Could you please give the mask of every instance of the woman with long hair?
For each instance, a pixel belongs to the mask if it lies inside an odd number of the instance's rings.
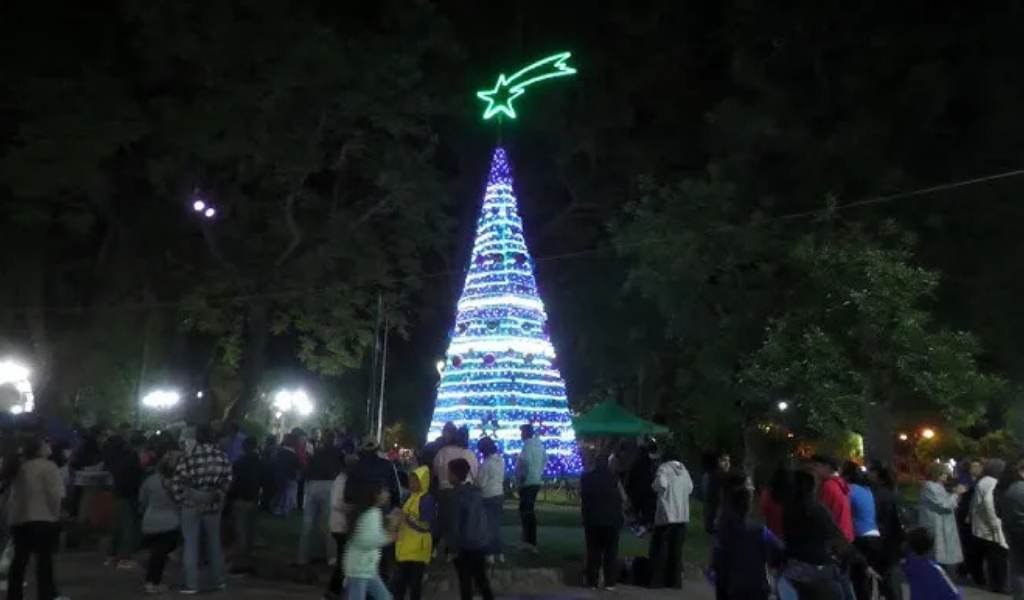
[[[364,600],[369,596],[377,600],[391,600],[391,595],[381,578],[379,570],[382,548],[394,542],[395,538],[393,519],[389,517],[389,527],[385,530],[383,508],[390,506],[390,495],[382,481],[376,480],[366,480],[353,493],[353,508],[350,521],[352,525],[344,552],[345,596],[346,600]]]
[[[797,592],[800,600],[844,600],[844,583],[842,571],[834,558],[838,555],[856,555],[833,519],[831,512],[816,499],[817,482],[813,474],[800,469],[793,474],[791,491],[783,510],[783,527],[787,560],[782,574],[785,581],[779,585],[789,584]]]
[[[49,459],[52,451],[50,445],[41,438],[34,435],[23,442],[20,459],[12,457],[5,460],[4,476],[9,478],[11,491],[8,503],[10,528],[14,543],[14,553],[8,576],[7,600],[22,600],[25,570],[32,554],[36,555],[36,575],[39,599],[67,600],[58,593],[54,582],[53,555],[59,536],[59,523],[61,503],[66,493],[56,464]]]

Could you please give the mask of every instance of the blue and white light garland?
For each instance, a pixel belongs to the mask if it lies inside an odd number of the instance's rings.
[[[532,263],[525,241],[506,152],[500,146],[494,152],[466,280],[457,308],[456,323],[447,353],[428,439],[436,439],[446,421],[468,428],[473,442],[486,434],[496,440],[509,467],[521,449],[520,425],[532,423],[548,454],[547,477],[579,474],[581,466],[566,395],[566,389],[557,366],[555,351],[550,341],[545,310],[537,290]]]

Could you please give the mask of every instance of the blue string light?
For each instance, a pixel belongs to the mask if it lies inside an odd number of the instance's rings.
[[[489,434],[503,452],[509,469],[521,448],[520,426],[531,422],[548,453],[546,475],[552,477],[578,474],[582,467],[569,412],[565,385],[558,368],[555,351],[550,341],[545,310],[537,289],[533,263],[525,242],[506,151],[499,147],[494,151],[465,284],[457,308],[457,314],[442,374],[428,437],[436,438],[447,420],[468,428],[473,441]]]

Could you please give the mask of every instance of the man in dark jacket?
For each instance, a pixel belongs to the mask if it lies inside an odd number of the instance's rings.
[[[624,521],[622,496],[618,479],[610,469],[606,457],[592,454],[586,457],[586,470],[580,480],[581,511],[586,543],[586,574],[587,584],[593,588],[598,587],[598,570],[603,568],[605,589],[610,590],[614,589],[618,578],[618,552],[619,533]]]
[[[114,484],[116,515],[115,526],[111,555],[116,562],[118,568],[129,569],[135,567],[130,558],[138,548],[140,537],[140,525],[138,500],[143,474],[139,452],[144,444],[144,438],[133,436],[129,442],[120,436],[113,436],[108,446],[105,459],[112,476]]]
[[[236,537],[236,551],[232,566],[232,572],[243,573],[251,571],[251,553],[261,487],[263,482],[263,467],[255,438],[245,437],[242,443],[242,455],[234,463],[232,467],[233,477],[229,497],[231,501]]]
[[[328,430],[321,435],[318,444],[310,460],[306,475],[305,491],[303,509],[303,519],[298,552],[298,565],[308,565],[312,556],[323,555],[319,551],[330,545],[325,543],[328,538],[327,522],[331,509],[330,493],[333,482],[343,468],[341,452],[335,447],[334,431]]]
[[[352,491],[359,488],[361,483],[376,481],[381,482],[389,492],[391,505],[384,512],[400,505],[401,497],[397,472],[393,463],[380,455],[378,442],[374,436],[368,435],[363,438],[358,461],[350,473],[346,487],[346,500],[351,503],[355,501],[351,497]]]
[[[490,544],[490,531],[480,489],[469,482],[470,466],[466,459],[458,458],[448,463],[448,477],[453,487],[449,506],[450,514],[446,521],[448,529],[445,535],[445,539],[455,551],[456,557],[453,561],[458,575],[461,600],[472,600],[474,581],[479,590],[483,600],[493,600],[494,596],[490,586],[486,570],[486,552]]]

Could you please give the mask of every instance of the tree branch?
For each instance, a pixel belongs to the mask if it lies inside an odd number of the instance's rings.
[[[275,261],[275,267],[280,267],[293,253],[297,249],[304,239],[304,234],[294,217],[294,207],[298,197],[301,193],[301,189],[309,175],[308,172],[303,178],[298,189],[289,195],[286,200],[284,209],[285,213],[285,223],[288,228],[291,235],[291,239],[288,245],[282,252]]]

